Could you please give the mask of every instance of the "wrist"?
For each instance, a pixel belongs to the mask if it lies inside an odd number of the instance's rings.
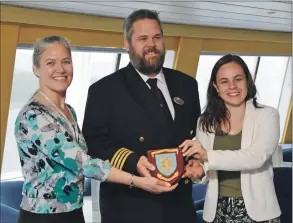
[[[129,187],[132,188],[136,186],[135,183],[135,178],[134,174],[131,174],[130,183],[129,182]]]
[[[209,153],[205,152],[203,157],[203,161],[206,162],[208,161],[208,154]]]

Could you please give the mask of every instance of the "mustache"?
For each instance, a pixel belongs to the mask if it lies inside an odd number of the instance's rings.
[[[161,51],[157,50],[156,47],[152,47],[150,48],[143,52],[145,53],[142,54],[146,55],[144,54],[153,53],[157,53],[161,54]]]

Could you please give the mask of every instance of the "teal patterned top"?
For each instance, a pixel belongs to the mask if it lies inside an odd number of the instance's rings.
[[[24,210],[36,213],[55,213],[68,212],[80,208],[83,204],[83,184],[84,176],[102,181],[106,180],[111,169],[109,164],[99,159],[94,159],[87,155],[87,147],[83,136],[77,124],[76,115],[74,110],[71,106],[67,105],[72,115],[74,121],[70,122],[61,115],[55,112],[49,108],[39,103],[32,97],[29,102],[23,107],[18,116],[15,123],[15,135],[19,153],[24,179],[23,191],[22,192],[23,198],[20,206]]]

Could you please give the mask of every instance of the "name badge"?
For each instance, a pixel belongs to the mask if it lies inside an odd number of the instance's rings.
[[[185,104],[184,103],[184,100],[178,97],[174,97],[173,100],[176,104],[181,105]]]

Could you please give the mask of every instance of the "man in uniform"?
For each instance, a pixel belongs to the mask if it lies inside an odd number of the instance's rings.
[[[194,78],[176,70],[164,68],[165,48],[161,22],[156,12],[149,10],[136,10],[126,20],[123,27],[125,40],[125,48],[129,52],[130,62],[127,67],[121,69],[93,84],[89,89],[83,127],[83,131],[89,150],[89,155],[109,161],[112,166],[137,175],[147,176],[155,167],[147,161],[146,154],[147,150],[178,147],[186,139],[191,139],[195,136],[197,120],[200,114],[200,107],[197,82]],[[173,192],[161,194],[152,194],[132,187],[107,183],[102,183],[100,187],[100,207],[102,223],[196,223],[196,213],[192,199],[192,182],[187,179],[181,179],[178,186]],[[130,183],[135,185],[135,181]]]

